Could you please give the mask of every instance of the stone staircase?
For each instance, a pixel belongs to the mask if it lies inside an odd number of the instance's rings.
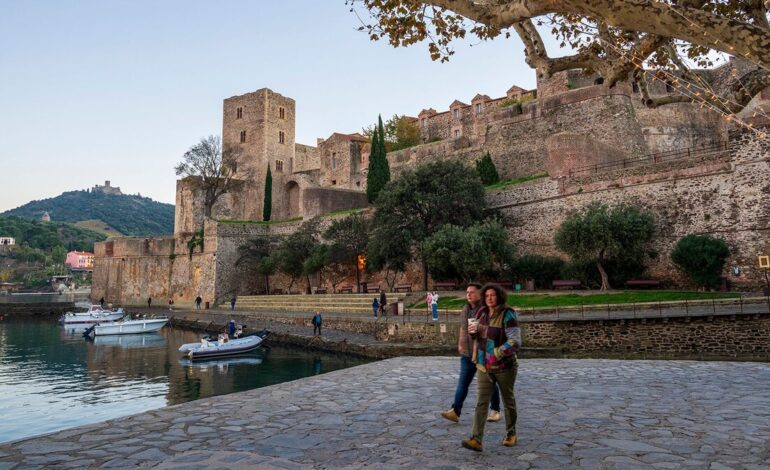
[[[236,310],[246,310],[270,312],[312,312],[316,311],[333,313],[372,314],[372,301],[376,296],[379,300],[379,294],[374,293],[366,294],[326,294],[304,295],[267,295],[239,296],[236,305]],[[403,301],[407,294],[399,293],[387,293],[388,309],[397,302]],[[229,309],[229,303],[220,305],[220,308]]]

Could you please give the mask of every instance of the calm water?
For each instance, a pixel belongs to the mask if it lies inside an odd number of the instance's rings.
[[[199,333],[165,327],[159,334],[100,337],[91,342],[86,342],[79,333],[66,331],[55,322],[35,320],[0,320],[0,442],[4,442],[198,399],[271,385],[334,370],[362,364],[366,360],[280,347],[266,347],[248,355],[191,363],[177,351],[180,344],[198,341]]]

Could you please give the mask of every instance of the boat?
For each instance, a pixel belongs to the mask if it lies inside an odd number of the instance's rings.
[[[266,331],[262,331],[231,339],[228,335],[220,335],[217,339],[209,338],[202,338],[200,342],[184,344],[178,350],[183,353],[190,359],[198,359],[227,356],[241,354],[253,351],[259,347],[267,337],[269,333]]]
[[[88,307],[87,311],[83,312],[66,312],[60,319],[60,323],[67,326],[92,325],[98,323],[105,323],[118,321],[126,315],[125,311],[121,308],[114,310],[107,310],[96,304]]]
[[[125,319],[121,321],[105,324],[96,324],[84,331],[84,336],[120,335],[127,334],[138,334],[156,332],[168,323],[168,318],[164,317],[160,318]]]

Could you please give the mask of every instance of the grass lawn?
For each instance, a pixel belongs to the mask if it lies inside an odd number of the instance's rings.
[[[553,307],[589,305],[620,304],[640,303],[645,302],[724,299],[741,297],[738,293],[679,292],[674,291],[628,291],[624,292],[618,292],[582,295],[576,294],[508,294],[508,304],[517,307],[527,308],[538,307]],[[440,297],[439,302],[439,309],[461,309],[465,302],[465,297]],[[422,301],[411,308],[425,308],[426,304]]]

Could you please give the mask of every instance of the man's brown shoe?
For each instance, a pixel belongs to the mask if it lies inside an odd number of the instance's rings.
[[[488,415],[487,421],[490,422],[498,422],[500,419],[500,412],[498,411],[492,410]]]
[[[447,411],[441,412],[441,416],[446,419],[455,422],[459,422],[459,415],[457,414],[453,408]]]
[[[504,446],[511,447],[517,444],[517,437],[514,433],[509,433],[504,439],[502,443]]]
[[[469,438],[471,439],[463,440],[462,443],[462,447],[479,452],[483,450],[482,442],[478,440],[475,438]]]

